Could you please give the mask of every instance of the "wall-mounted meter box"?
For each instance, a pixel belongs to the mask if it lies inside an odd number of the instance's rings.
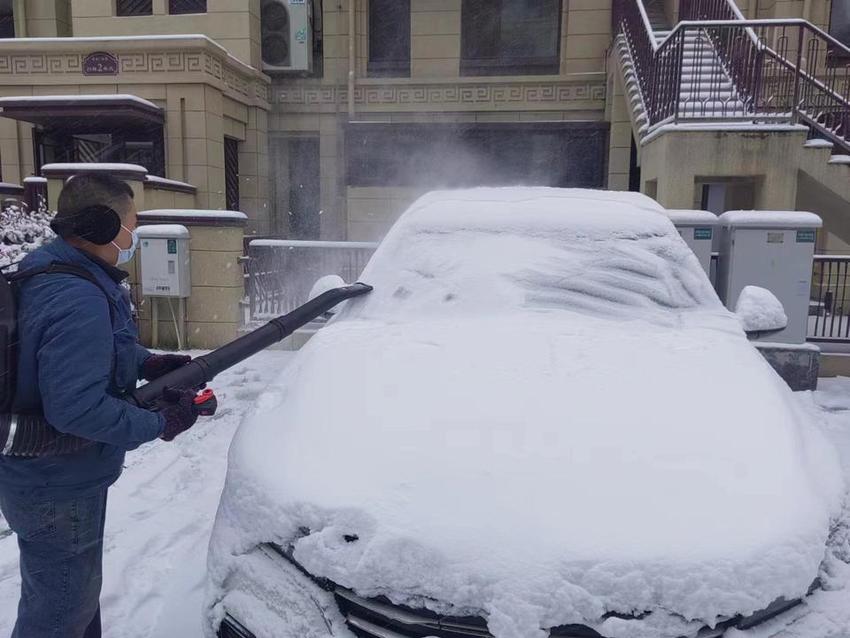
[[[721,299],[730,310],[734,310],[741,292],[748,284],[771,290],[783,305],[788,319],[788,327],[780,333],[766,336],[765,340],[782,343],[802,344],[806,341],[812,277],[812,267],[818,229],[822,227],[822,219],[811,212],[731,211],[720,216],[720,257],[718,267],[717,289]]]
[[[144,226],[138,227],[142,293],[145,297],[158,297],[187,298],[191,293],[190,260],[189,243],[190,235],[186,226],[169,224]]]
[[[712,248],[718,222],[718,217],[713,213],[701,210],[666,210],[665,213],[673,223],[686,243],[696,255],[706,274],[710,276],[711,270]]]

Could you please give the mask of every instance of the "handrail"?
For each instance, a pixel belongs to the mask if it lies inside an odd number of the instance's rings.
[[[825,39],[829,40],[832,45],[843,50],[850,57],[850,48],[823,30],[807,20],[794,18],[787,19],[753,19],[731,20],[681,20],[660,43],[658,48],[680,30],[697,27],[745,27],[796,26],[803,27],[818,34]]]
[[[683,19],[660,41],[656,40],[643,0],[614,0],[615,30],[623,35],[631,56],[647,115],[648,132],[667,122],[714,120],[803,123],[850,154],[850,61],[850,48],[804,19],[746,19],[731,0],[681,0]]]
[[[650,42],[654,51],[657,51],[659,47],[654,36],[654,32],[643,2],[643,0],[634,0],[638,7],[646,31],[650,36]]]

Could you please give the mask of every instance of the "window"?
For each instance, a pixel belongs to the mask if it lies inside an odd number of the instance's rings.
[[[12,0],[0,0],[0,38],[15,38],[15,31],[13,5]]]
[[[830,28],[830,34],[844,44],[850,47],[850,0],[833,0]]]
[[[411,16],[410,11],[410,0],[369,0],[369,54],[368,71],[370,76],[386,76],[401,77],[410,75]]]
[[[558,74],[560,65],[560,0],[463,0],[462,19],[461,74],[474,76],[485,75]]]
[[[298,239],[320,239],[320,207],[321,197],[320,176],[320,149],[318,135],[288,140],[289,190],[288,208],[289,218],[289,236]]]
[[[152,0],[116,0],[116,12],[118,16],[131,16],[152,15]]]
[[[226,206],[227,210],[238,211],[240,206],[239,179],[239,144],[238,140],[227,137],[224,140],[225,166],[225,188]]]
[[[466,124],[360,124],[350,125],[346,133],[346,154],[348,165],[348,182],[349,186],[380,187],[392,186],[424,188],[517,185],[599,188],[605,186],[608,125],[591,123]]]
[[[207,0],[169,0],[169,13],[173,15],[176,14],[187,14],[206,13],[207,9]]]

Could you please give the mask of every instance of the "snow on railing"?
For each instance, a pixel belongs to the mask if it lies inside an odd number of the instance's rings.
[[[683,0],[680,7],[683,20],[659,43],[647,22],[642,0],[615,0],[614,26],[627,42],[649,119],[648,133],[662,124],[684,121],[736,121],[804,124],[850,154],[850,48],[805,20],[746,20],[731,0]]]

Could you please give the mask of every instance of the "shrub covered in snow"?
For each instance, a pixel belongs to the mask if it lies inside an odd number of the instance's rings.
[[[0,213],[0,269],[20,261],[23,257],[54,237],[49,225],[53,214],[45,210],[27,212],[17,205],[7,205]]]

